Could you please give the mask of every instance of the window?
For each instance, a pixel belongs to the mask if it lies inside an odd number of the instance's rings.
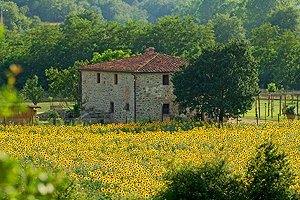
[[[129,103],[126,103],[125,106],[125,110],[127,111],[131,110],[130,109]]]
[[[117,86],[118,82],[118,74],[114,74],[114,84],[116,84]]]
[[[169,75],[163,75],[163,85],[169,85]]]
[[[97,73],[97,83],[100,83],[100,73]]]
[[[110,102],[110,108],[109,112],[112,113],[114,113],[114,102]]]
[[[169,113],[170,107],[170,105],[168,104],[163,104],[162,110],[162,114],[169,114],[170,112]]]

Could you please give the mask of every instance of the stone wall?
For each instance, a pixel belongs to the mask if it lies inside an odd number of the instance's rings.
[[[82,96],[83,106],[84,110],[97,111],[101,112],[106,113],[110,112],[110,103],[113,102],[114,104],[114,113],[111,113],[111,122],[120,122],[133,121],[134,113],[133,115],[134,105],[133,91],[134,85],[134,79],[132,74],[128,73],[103,72],[87,71],[82,71]],[[118,77],[118,84],[114,84],[114,77],[116,73]],[[100,83],[97,83],[97,73],[100,73]],[[126,103],[129,103],[129,111],[125,110]]]
[[[150,120],[157,121],[166,120],[171,118],[178,113],[178,107],[172,102],[176,99],[173,93],[173,86],[170,80],[170,85],[163,85],[163,73],[135,73],[135,75],[128,73],[100,72],[86,71],[82,71],[82,97],[84,110],[97,111],[105,113],[109,112],[110,106],[110,102],[114,102],[115,113],[111,113],[111,122],[119,122],[134,121],[134,76],[136,76],[136,109],[137,120]],[[162,108],[163,104],[170,104],[170,113],[167,115],[162,115]],[[114,75],[118,73],[118,84],[114,84]],[[129,103],[129,111],[124,110],[126,103]],[[97,73],[100,73],[100,83],[97,83]]]
[[[169,75],[170,81],[170,85],[163,85],[163,75],[167,75],[169,74],[156,73],[141,73],[137,74],[136,73],[137,81],[137,120],[148,119],[155,121],[159,121],[168,119],[174,117],[178,112],[178,107],[172,102],[175,100],[175,96],[173,93],[173,85],[171,81],[171,76]],[[163,104],[170,104],[170,114],[162,116],[162,108]]]

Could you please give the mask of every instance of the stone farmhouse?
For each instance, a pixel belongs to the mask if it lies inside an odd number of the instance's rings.
[[[87,112],[97,113],[104,118],[103,121],[108,123],[115,122],[124,122],[144,120],[158,121],[170,119],[178,113],[178,106],[174,105],[175,96],[173,93],[173,85],[170,78],[171,74],[181,69],[181,67],[188,62],[184,59],[163,54],[157,53],[154,48],[149,48],[145,50],[144,54],[112,61],[88,65],[79,68],[81,75],[81,96],[83,104],[83,109]]]

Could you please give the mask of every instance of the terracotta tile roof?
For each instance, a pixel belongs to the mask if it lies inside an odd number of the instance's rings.
[[[148,48],[144,54],[135,56],[129,58],[125,58],[108,62],[104,62],[85,66],[79,68],[79,70],[84,71],[99,71],[124,72],[147,73],[162,73],[175,72],[180,70],[181,66],[187,64],[187,60],[179,57],[175,57],[163,54],[158,53],[154,51],[154,48]]]

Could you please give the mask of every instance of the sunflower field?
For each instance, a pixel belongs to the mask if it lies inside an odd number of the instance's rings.
[[[141,124],[142,123],[98,125],[84,126],[80,125],[74,126],[22,126],[0,125],[0,151],[6,152],[10,156],[49,170],[55,170],[60,169],[66,172],[70,178],[78,180],[81,186],[93,191],[100,196],[108,196],[113,199],[145,199],[153,197],[167,183],[164,177],[168,172],[187,166],[199,166],[208,160],[221,159],[226,159],[233,173],[244,174],[250,158],[254,156],[257,145],[270,140],[279,147],[279,151],[284,151],[288,156],[291,169],[296,175],[297,182],[299,182],[300,172],[300,121],[287,121],[279,123],[264,123],[258,126],[250,124],[227,125],[220,128],[215,125],[202,125],[198,122],[169,122]],[[296,184],[296,190],[300,193],[300,186]]]

